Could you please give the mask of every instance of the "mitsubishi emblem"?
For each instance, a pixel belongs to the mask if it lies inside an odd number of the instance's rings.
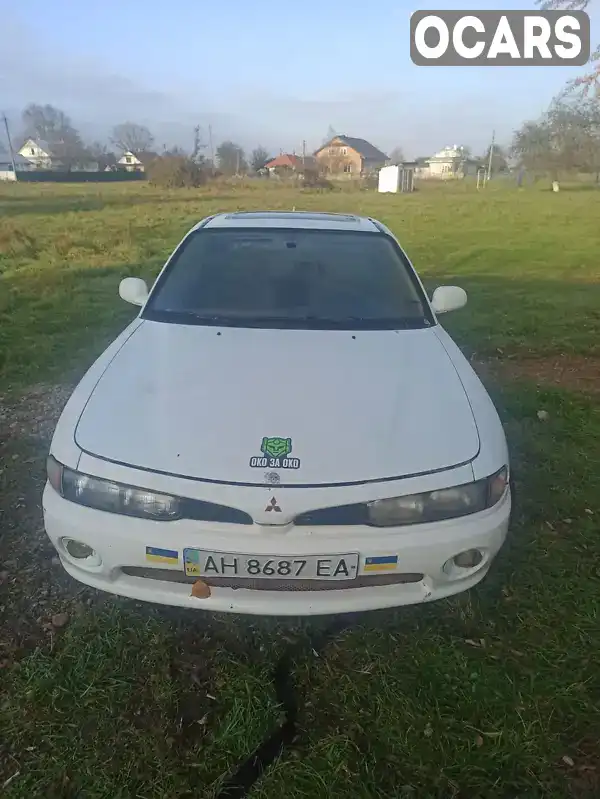
[[[270,512],[273,511],[277,512],[281,512],[281,509],[277,503],[277,501],[275,497],[273,497],[270,501],[270,502],[265,509],[266,512]]]

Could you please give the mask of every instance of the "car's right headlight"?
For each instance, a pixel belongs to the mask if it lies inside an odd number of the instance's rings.
[[[379,527],[398,526],[437,521],[460,517],[481,511],[494,505],[503,497],[508,485],[509,476],[508,467],[504,466],[492,475],[476,482],[434,491],[379,500],[368,503],[367,508],[369,523]]]
[[[75,503],[107,512],[162,521],[170,521],[180,518],[180,500],[175,497],[145,489],[125,485],[104,479],[87,475],[65,467],[51,455],[47,458],[47,473],[49,483],[62,497]]]

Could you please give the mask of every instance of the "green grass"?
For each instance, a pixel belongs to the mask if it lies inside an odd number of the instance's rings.
[[[600,292],[596,279],[600,265],[600,193],[579,191],[561,193],[509,190],[503,187],[480,192],[460,186],[441,191],[427,190],[411,195],[382,196],[375,192],[302,193],[280,188],[220,188],[205,192],[183,191],[161,192],[146,185],[68,186],[0,185],[0,385],[21,385],[46,376],[55,378],[89,363],[134,312],[118,298],[118,282],[125,275],[139,275],[151,280],[190,225],[209,213],[235,209],[286,208],[350,211],[378,217],[397,234],[429,288],[445,281],[460,282],[471,296],[469,310],[449,321],[451,327],[467,346],[482,354],[492,354],[499,348],[514,354],[598,351],[597,331],[600,327]]]
[[[95,799],[215,797],[226,779],[278,722],[280,715],[270,669],[292,641],[298,645],[292,666],[300,705],[298,740],[249,793],[258,799],[341,797],[398,797],[484,799],[595,797],[600,795],[599,674],[597,662],[600,592],[600,427],[596,398],[577,393],[568,384],[552,387],[504,380],[490,383],[510,440],[519,502],[509,542],[485,582],[469,594],[435,605],[358,616],[317,657],[311,649],[311,634],[326,622],[204,616],[109,599],[105,605],[71,604],[72,623],[56,637],[42,636],[5,668],[0,690],[0,785],[15,774],[3,793],[11,799],[35,796]],[[132,274],[151,279],[188,227],[207,214],[230,209],[291,208],[357,212],[380,218],[398,235],[429,288],[451,281],[468,289],[469,305],[448,319],[449,329],[466,351],[518,361],[551,359],[563,353],[580,358],[599,374],[600,192],[523,190],[492,186],[480,193],[465,185],[428,189],[410,196],[381,196],[373,192],[304,193],[275,187],[160,192],[147,186],[0,186],[0,390],[20,392],[33,382],[78,376],[135,312],[118,298],[119,278]],[[43,452],[0,476],[0,493],[8,509],[30,490],[28,480],[42,476]],[[36,548],[40,533],[16,525],[2,557]],[[0,585],[0,607],[12,595]],[[541,407],[550,415],[545,423],[536,416]]]

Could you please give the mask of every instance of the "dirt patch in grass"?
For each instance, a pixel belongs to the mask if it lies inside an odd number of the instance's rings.
[[[7,394],[0,396],[0,626],[2,633],[0,644],[0,670],[41,644],[52,643],[53,637],[60,634],[61,621],[66,624],[77,606],[87,603],[95,593],[84,589],[69,577],[60,565],[54,548],[44,531],[41,504],[41,499],[45,478],[45,460],[53,430],[71,390],[71,386],[38,384],[19,396]]]
[[[0,442],[5,442],[11,439],[26,436],[50,442],[51,437],[61,412],[73,389],[73,385],[53,384],[38,384],[31,387],[24,393],[18,397],[12,397],[8,395],[0,395]]]
[[[472,365],[482,378],[491,376],[501,381],[514,380],[526,380],[534,383],[541,387],[554,387],[587,394],[600,392],[600,356],[561,355],[556,356],[524,358],[492,359],[484,361],[476,360],[472,361]]]

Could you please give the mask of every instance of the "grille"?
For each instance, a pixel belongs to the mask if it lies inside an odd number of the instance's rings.
[[[388,586],[392,585],[416,583],[424,579],[424,575],[420,573],[402,573],[398,574],[364,575],[351,580],[328,581],[314,580],[281,580],[258,578],[226,578],[202,577],[202,581],[213,587],[223,587],[235,589],[298,592],[326,591]],[[146,567],[122,567],[123,573],[136,577],[171,582],[187,584],[193,584],[198,578],[186,576],[183,572],[165,569]]]

